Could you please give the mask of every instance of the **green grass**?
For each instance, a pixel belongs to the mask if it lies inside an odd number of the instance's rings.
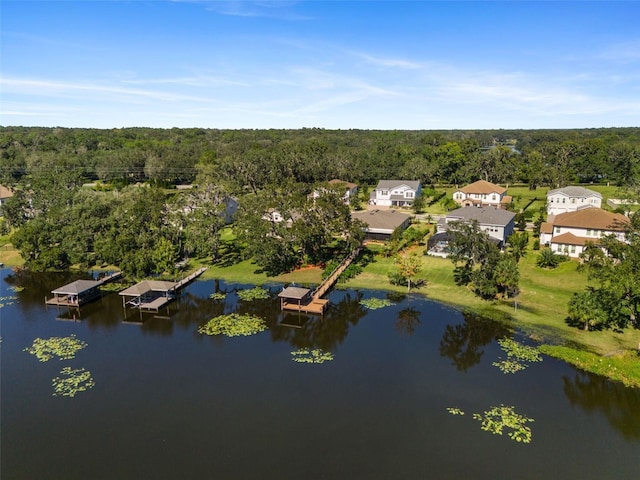
[[[604,376],[621,382],[630,387],[640,388],[640,357],[638,353],[629,350],[617,353],[609,356],[603,357],[590,352],[578,350],[570,347],[562,346],[558,346],[542,345],[539,350],[546,354],[574,365],[580,369]]]

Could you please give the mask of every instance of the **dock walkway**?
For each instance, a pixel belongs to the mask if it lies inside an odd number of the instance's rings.
[[[281,298],[281,309],[284,310],[323,315],[329,304],[329,299],[322,298],[334,285],[340,276],[346,269],[357,257],[363,246],[359,246],[337,266],[325,280],[317,287],[313,291],[296,287],[289,287],[279,294]]]

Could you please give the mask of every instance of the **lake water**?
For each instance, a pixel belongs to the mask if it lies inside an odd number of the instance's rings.
[[[335,291],[330,294],[331,306],[324,318],[281,314],[276,294],[282,286],[272,286],[273,299],[242,302],[233,291],[251,287],[204,280],[191,284],[169,310],[156,316],[123,309],[121,298],[114,292],[82,308],[79,319],[65,308],[45,307],[44,298],[55,288],[78,278],[63,275],[15,273],[5,268],[0,271],[3,302],[1,317],[1,473],[3,479],[319,479],[636,479],[640,471],[640,391],[588,374],[548,357],[515,374],[504,374],[491,363],[507,357],[495,340],[509,335],[524,343],[526,339],[491,321],[464,314],[417,296],[391,297],[395,305],[368,311],[359,300],[388,295],[380,291]],[[515,411],[531,419],[532,442],[526,444],[486,432],[472,415],[502,404],[515,407]],[[197,334],[197,328],[215,315],[234,311],[255,313],[266,319],[269,329],[250,337],[210,337]],[[23,350],[37,338],[71,335],[88,343],[73,359],[42,362]],[[90,370],[96,386],[73,397],[53,396],[52,380],[66,366]],[[303,347],[322,349],[335,355],[333,360],[322,364],[294,363],[291,352]],[[215,290],[229,291],[224,302],[207,298]],[[448,407],[460,408],[466,415],[450,415]],[[12,292],[10,286],[23,286],[23,291]]]

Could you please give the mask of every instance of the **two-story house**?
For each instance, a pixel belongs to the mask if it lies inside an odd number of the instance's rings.
[[[463,206],[492,206],[502,208],[511,203],[513,197],[506,195],[507,189],[484,180],[479,180],[464,187],[456,190],[453,194],[453,200],[457,203]]]
[[[420,197],[422,190],[420,181],[396,180],[380,180],[375,190],[371,192],[369,202],[371,205],[384,206],[409,207],[413,204],[415,198]]]
[[[629,220],[626,216],[609,212],[598,208],[587,208],[580,210],[558,214],[549,221],[541,224],[540,243],[548,246],[555,252],[577,258],[585,249],[587,244],[598,244],[600,238],[606,235],[615,235],[620,241],[624,241],[624,232]]]
[[[583,187],[575,186],[570,186],[547,191],[547,215],[555,215],[575,211],[586,208],[601,208],[602,198],[601,194]]]
[[[460,221],[467,222],[476,221],[480,229],[502,244],[506,241],[507,237],[514,232],[515,224],[515,213],[502,209],[491,206],[485,207],[480,207],[466,206],[450,212],[438,222],[438,232],[443,232],[447,230],[448,223],[455,221]]]

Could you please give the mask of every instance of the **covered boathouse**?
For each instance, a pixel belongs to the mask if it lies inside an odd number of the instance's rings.
[[[178,285],[176,282],[153,280],[145,280],[139,283],[119,292],[119,295],[123,297],[123,306],[129,306],[138,308],[142,311],[157,312],[171,301],[175,299]]]

